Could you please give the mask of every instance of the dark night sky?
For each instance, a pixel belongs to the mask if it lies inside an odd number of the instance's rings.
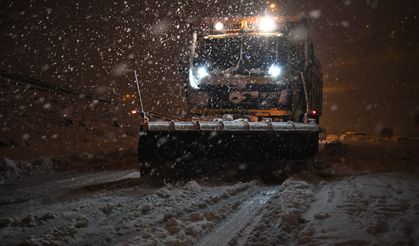
[[[168,108],[168,112],[175,112],[180,105],[179,53],[187,45],[188,36],[187,22],[206,15],[219,15],[244,11],[246,3],[253,8],[252,1],[191,1],[192,5],[170,1],[75,1],[67,2],[47,0],[43,1],[0,1],[0,23],[2,51],[0,55],[0,68],[86,90],[94,91],[98,88],[107,88],[106,95],[118,98],[131,89],[129,85],[132,80],[131,68],[141,71],[143,85],[146,89],[146,105],[149,109],[162,110]],[[304,13],[313,17],[311,32],[318,55],[323,65],[325,85],[323,125],[331,132],[359,131],[377,134],[382,127],[393,127],[397,133],[405,135],[419,135],[418,117],[419,113],[419,44],[418,1],[348,0],[308,0],[281,1],[284,13]],[[160,96],[167,96],[168,100],[161,100],[156,104]]]

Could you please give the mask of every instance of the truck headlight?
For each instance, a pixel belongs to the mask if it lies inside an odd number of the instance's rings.
[[[273,64],[269,67],[268,72],[271,77],[276,78],[282,74],[282,67],[278,65],[274,64]]]
[[[197,72],[198,80],[200,80],[208,76],[209,76],[209,74],[207,68],[203,66],[199,67],[198,66]]]
[[[203,66],[199,66],[196,70],[194,69],[190,69],[189,72],[189,81],[192,88],[197,89],[199,88],[199,85],[202,79],[210,75],[208,71],[207,67]]]

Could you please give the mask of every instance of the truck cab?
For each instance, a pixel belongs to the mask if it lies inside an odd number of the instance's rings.
[[[288,18],[277,16],[258,16],[254,17],[215,18],[205,19],[196,29],[193,35],[189,65],[188,101],[190,111],[194,115],[221,117],[227,113],[234,118],[245,118],[251,121],[260,121],[264,118],[268,118],[274,121],[305,121],[312,119],[318,122],[321,114],[321,92],[322,84],[320,66],[314,55],[313,48],[308,33],[308,26],[306,20],[298,17]]]

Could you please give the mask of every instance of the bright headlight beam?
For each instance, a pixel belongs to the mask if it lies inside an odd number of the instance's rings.
[[[216,31],[220,31],[223,30],[224,26],[222,22],[219,22],[215,23],[214,27]]]
[[[271,32],[275,31],[276,27],[275,19],[269,16],[266,16],[259,20],[259,22],[258,26],[260,31],[263,32]]]
[[[204,67],[199,67],[197,70],[197,75],[199,80],[200,80],[205,77],[209,76],[209,74],[206,68]]]
[[[196,69],[191,69],[189,71],[189,82],[192,88],[197,89],[199,89],[199,85],[202,79],[210,75],[206,67],[205,66],[201,66]],[[195,70],[195,72],[193,71]]]
[[[280,66],[273,64],[269,67],[269,68],[268,72],[271,77],[275,78],[281,75],[282,73],[282,68]]]

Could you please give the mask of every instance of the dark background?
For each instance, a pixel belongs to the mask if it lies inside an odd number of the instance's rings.
[[[133,69],[139,70],[146,109],[171,114],[181,113],[184,107],[179,62],[187,49],[190,38],[189,24],[205,16],[222,16],[232,14],[248,13],[261,8],[259,1],[143,1],[60,1],[47,0],[43,1],[0,1],[0,23],[1,37],[0,69],[94,93],[118,100],[128,93],[134,93],[133,80]],[[385,127],[393,128],[397,135],[419,135],[419,44],[418,1],[340,0],[278,1],[284,14],[304,14],[311,17],[311,31],[317,54],[322,62],[325,82],[322,125],[331,133],[341,133],[347,131],[356,131],[377,134]]]

